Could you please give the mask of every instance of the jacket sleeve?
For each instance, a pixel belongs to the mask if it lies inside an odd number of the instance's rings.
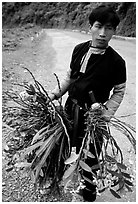
[[[54,90],[53,89],[51,93],[55,95],[55,99],[57,99],[61,97],[67,92],[70,85],[73,81],[74,80],[70,78],[71,73],[71,69],[69,69],[66,74],[65,78],[61,81],[60,86],[60,87],[57,85]]]
[[[113,89],[113,93],[109,99],[106,103],[105,105],[107,108],[107,110],[104,110],[103,113],[103,117],[108,121],[110,121],[111,118],[115,113],[119,107],[123,99],[126,87],[126,82],[118,85],[115,85]]]

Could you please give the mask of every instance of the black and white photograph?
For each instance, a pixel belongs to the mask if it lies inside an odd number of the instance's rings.
[[[121,202],[136,202],[136,1],[129,2],[125,1],[121,2],[116,1],[108,2],[82,1],[78,2],[74,1],[32,1],[1,1],[2,43],[1,95],[2,99],[2,133],[1,139],[2,149],[2,181],[1,185],[2,191],[2,202]]]

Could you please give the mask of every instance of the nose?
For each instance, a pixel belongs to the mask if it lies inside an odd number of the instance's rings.
[[[100,30],[99,36],[102,37],[106,37],[106,32],[104,27],[103,26]]]

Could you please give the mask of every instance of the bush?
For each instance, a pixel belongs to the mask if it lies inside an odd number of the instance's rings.
[[[65,28],[70,28],[75,29],[73,28],[81,29],[88,31],[88,17],[92,9],[101,4],[109,5],[115,9],[118,13],[120,17],[121,21],[120,25],[117,32],[118,35],[131,36],[136,36],[136,3],[130,2],[117,3],[109,2],[100,3],[80,2],[82,3],[74,2],[20,2],[2,2],[2,18],[3,26],[13,26],[22,25],[30,23],[35,23],[33,24],[39,25],[50,28],[54,27]]]

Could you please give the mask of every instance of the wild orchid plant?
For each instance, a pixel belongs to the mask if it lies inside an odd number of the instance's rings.
[[[117,142],[111,132],[109,127],[113,127],[122,132],[124,136],[126,136],[136,151],[136,140],[131,132],[136,130],[131,126],[121,121],[114,117],[107,123],[102,119],[101,114],[102,111],[105,107],[101,104],[93,104],[90,109],[87,110],[86,115],[86,131],[85,136],[82,142],[82,145],[78,154],[71,152],[69,134],[72,128],[72,121],[69,121],[60,101],[58,108],[50,99],[47,92],[41,84],[37,81],[32,73],[29,69],[25,68],[31,75],[34,81],[34,85],[26,83],[22,84],[15,84],[24,88],[26,93],[28,94],[27,101],[20,94],[13,92],[7,92],[7,96],[18,105],[8,108],[8,114],[14,118],[17,122],[16,127],[14,130],[15,135],[17,134],[20,138],[20,142],[15,149],[14,154],[11,159],[14,167],[17,168],[25,168],[29,173],[34,183],[38,183],[41,185],[45,185],[47,181],[49,181],[51,190],[59,189],[59,183],[63,181],[66,190],[71,180],[72,182],[75,174],[79,183],[78,188],[84,188],[83,182],[86,181],[97,185],[97,191],[101,193],[108,188],[115,197],[120,198],[118,191],[125,187],[130,191],[133,185],[131,181],[131,176],[127,171],[127,167],[124,163],[123,153]],[[101,153],[99,158],[97,151],[96,141],[99,141],[98,133],[102,134],[103,138],[103,143],[101,147]],[[94,158],[96,157],[99,163],[90,166],[85,162],[87,158]],[[91,180],[83,175],[83,171],[90,172],[93,176],[94,180]],[[94,146],[96,154],[95,156],[88,150],[91,142]],[[60,90],[60,84],[57,76],[55,74],[58,84]]]

